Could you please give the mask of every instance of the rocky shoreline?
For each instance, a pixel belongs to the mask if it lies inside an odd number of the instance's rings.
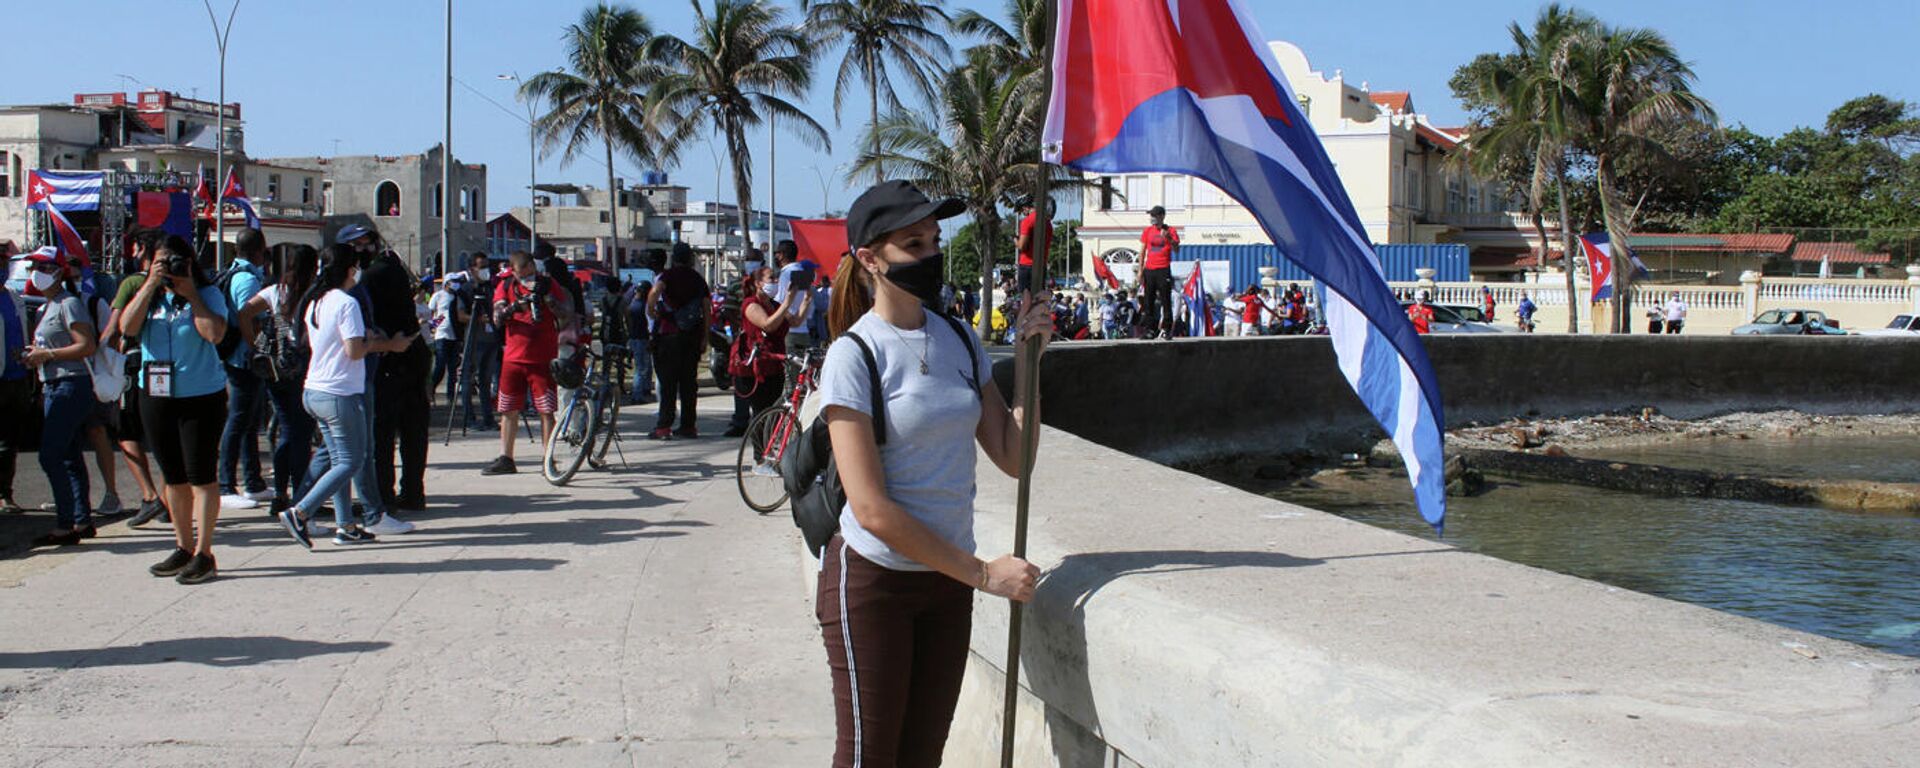
[[[1652,446],[1686,440],[1861,436],[1920,436],[1920,415],[1826,416],[1787,411],[1737,413],[1697,420],[1672,419],[1648,408],[1637,414],[1609,414],[1567,419],[1516,419],[1492,425],[1463,427],[1448,432],[1447,451],[1537,449],[1550,453],[1560,450],[1583,449],[1591,450]],[[1382,441],[1390,456],[1392,444]]]

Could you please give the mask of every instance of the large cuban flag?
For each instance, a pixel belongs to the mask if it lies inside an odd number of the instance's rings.
[[[1404,456],[1420,514],[1439,531],[1445,514],[1441,397],[1426,351],[1387,284],[1374,251],[1326,152],[1301,111],[1267,44],[1236,0],[1058,0],[1052,90],[1043,141],[1046,159],[1092,173],[1173,172],[1206,179],[1247,208],[1283,254],[1327,287],[1322,304],[1341,372]]]
[[[35,169],[28,172],[28,206],[41,210],[66,211],[86,211],[99,209],[105,173],[100,171],[78,172]]]

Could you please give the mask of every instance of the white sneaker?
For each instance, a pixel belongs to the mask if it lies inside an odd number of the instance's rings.
[[[230,494],[221,496],[220,502],[223,509],[253,509],[259,506],[258,502],[243,495],[237,494]]]
[[[389,513],[383,516],[379,522],[364,527],[376,535],[391,535],[408,533],[416,529],[413,524],[400,520]]]
[[[257,491],[248,491],[243,494],[245,498],[258,502],[263,501],[271,501],[275,495],[273,491],[269,489],[265,489]]]
[[[757,463],[752,469],[750,474],[757,477],[778,478],[780,474],[777,468],[768,463]]]

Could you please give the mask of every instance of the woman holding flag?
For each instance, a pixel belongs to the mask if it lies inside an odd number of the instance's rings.
[[[823,413],[846,496],[838,533],[825,545],[816,603],[832,671],[838,735],[834,766],[939,764],[966,663],[974,589],[1023,602],[1031,598],[1039,572],[1032,564],[1011,555],[987,561],[974,555],[973,515],[976,443],[1005,474],[1019,475],[1022,425],[1039,417],[1034,403],[1007,404],[987,379],[991,364],[967,326],[935,311],[944,270],[937,223],[965,210],[959,200],[932,201],[906,181],[889,181],[867,190],[853,204],[846,223],[854,254],[841,262],[828,316],[831,335],[852,341],[831,345],[822,372]],[[1049,295],[1030,295],[1018,317],[1019,336],[1044,341],[1052,335]]]

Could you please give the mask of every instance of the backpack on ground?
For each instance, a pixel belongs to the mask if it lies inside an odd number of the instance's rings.
[[[840,514],[846,503],[846,495],[838,473],[823,412],[805,425],[781,460],[780,473],[789,496],[793,518],[812,554],[818,559],[828,541],[838,532]],[[887,420],[883,387],[876,359],[868,342],[850,331],[843,336],[858,347],[868,374],[876,444],[883,447],[887,441]],[[983,383],[973,334],[953,316],[935,313],[958,334],[967,350],[973,373],[971,382],[978,397]]]

